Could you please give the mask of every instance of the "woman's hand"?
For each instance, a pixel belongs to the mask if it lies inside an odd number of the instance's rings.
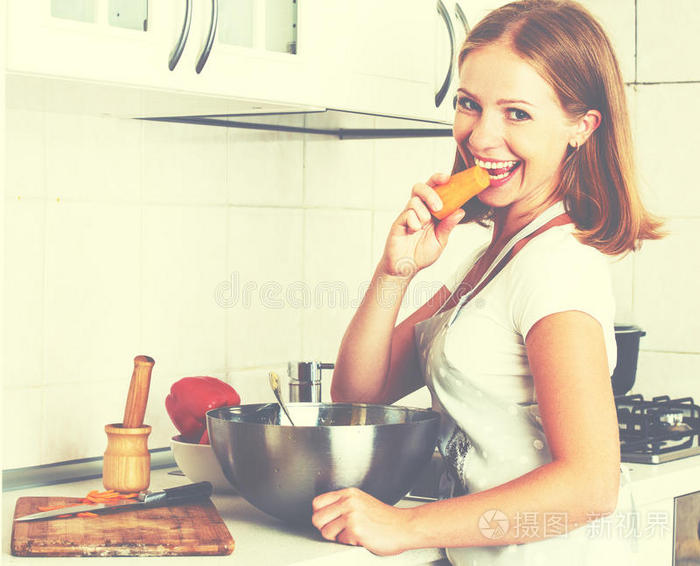
[[[452,230],[464,216],[464,211],[459,209],[438,223],[432,216],[430,212],[439,210],[443,205],[434,187],[448,182],[450,175],[438,173],[432,176],[427,183],[418,183],[413,187],[411,197],[404,209],[392,225],[387,239],[381,265],[383,272],[389,275],[410,278],[418,271],[434,263],[442,253]]]
[[[351,545],[363,546],[376,555],[387,555],[398,554],[411,547],[409,523],[411,509],[399,509],[385,504],[357,488],[349,488],[318,495],[312,502],[313,513],[312,523],[325,539]]]

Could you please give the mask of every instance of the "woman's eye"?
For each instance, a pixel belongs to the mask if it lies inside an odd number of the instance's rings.
[[[477,111],[480,109],[479,105],[469,98],[465,96],[459,96],[459,95],[455,97],[455,109],[462,111]]]
[[[515,121],[522,121],[530,119],[530,115],[526,112],[520,109],[511,108],[513,109],[508,109],[507,113],[509,118]]]

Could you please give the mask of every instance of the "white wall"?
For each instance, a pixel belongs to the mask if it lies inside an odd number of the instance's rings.
[[[700,38],[696,32],[700,23],[700,6],[693,0],[676,0],[664,3],[653,0],[637,0],[637,33],[636,84],[632,85],[635,137],[642,189],[649,207],[667,219],[668,238],[645,244],[641,252],[623,261],[616,269],[619,312],[622,318],[635,322],[648,332],[642,343],[637,382],[633,390],[648,396],[666,394],[673,396],[692,396],[700,403],[700,299],[697,292],[697,282],[700,278],[700,256],[697,252],[697,243],[700,238],[700,186],[694,165],[700,145],[700,116],[693,110],[700,95]]]
[[[388,226],[408,198],[412,184],[452,165],[453,152],[451,139],[341,141],[328,137],[137,121],[89,114],[65,114],[45,110],[36,92],[9,81],[7,114],[6,259],[6,331],[3,393],[4,469],[100,455],[105,447],[104,424],[121,421],[135,354],[147,354],[156,359],[146,420],[153,428],[149,447],[166,446],[175,431],[164,409],[164,399],[173,381],[187,375],[212,375],[232,382],[246,403],[272,400],[267,385],[267,370],[285,371],[289,359],[334,360],[340,338],[378,258]]]
[[[232,382],[247,403],[272,399],[265,386],[268,369],[283,371],[287,359],[334,360],[339,340],[379,256],[388,225],[406,201],[412,184],[452,165],[453,149],[450,139],[340,141],[323,137],[132,121],[90,114],[63,114],[50,109],[36,92],[9,89],[7,104],[7,180],[5,190],[5,315],[2,467],[11,468],[100,455],[105,446],[104,424],[121,421],[134,355],[147,353],[156,359],[146,421],[154,427],[149,447],[166,446],[175,431],[164,409],[164,398],[173,381],[187,375],[213,375]],[[611,29],[630,94],[644,193],[654,210],[668,216],[670,236],[613,265],[620,322],[635,322],[646,330],[635,391],[700,397],[700,304],[695,289],[700,267],[694,247],[700,233],[700,200],[693,168],[700,126],[693,102],[700,97],[699,13],[694,0],[661,3],[655,0],[586,1]],[[442,261],[420,279],[424,289],[450,270],[450,265],[485,237],[478,228],[467,228],[455,236]],[[417,292],[408,308],[421,302]],[[311,304],[299,304],[308,292]]]

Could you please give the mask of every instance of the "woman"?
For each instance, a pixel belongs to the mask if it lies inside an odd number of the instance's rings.
[[[580,4],[565,0],[523,0],[495,10],[473,29],[460,52],[460,85],[456,99],[454,137],[458,145],[454,172],[476,164],[489,169],[491,186],[438,224],[430,215],[442,206],[434,187],[448,180],[446,175],[435,175],[425,184],[417,184],[405,209],[393,224],[369,290],[343,338],[334,373],[331,396],[338,401],[391,403],[427,383],[435,408],[443,414],[440,448],[453,481],[452,497],[410,509],[394,509],[355,489],[326,493],[315,498],[313,522],[326,539],[363,546],[380,555],[421,547],[443,547],[454,564],[627,564],[630,560],[629,544],[609,528],[584,529],[630,503],[628,489],[621,480],[617,424],[610,377],[616,361],[613,300],[606,256],[635,250],[643,239],[659,238],[659,223],[642,208],[634,186],[632,152],[623,83],[613,51],[602,28]],[[489,222],[493,230],[490,244],[467,262],[457,279],[396,327],[400,300],[391,305],[375,299],[396,292],[400,298],[415,273],[438,259],[454,226],[465,221]]]

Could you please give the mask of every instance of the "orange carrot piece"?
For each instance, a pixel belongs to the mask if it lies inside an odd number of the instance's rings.
[[[477,166],[475,166],[457,173],[451,176],[448,182],[435,188],[443,203],[443,207],[439,211],[433,212],[433,216],[441,220],[461,207],[470,199],[490,185],[490,177],[487,171]]]

